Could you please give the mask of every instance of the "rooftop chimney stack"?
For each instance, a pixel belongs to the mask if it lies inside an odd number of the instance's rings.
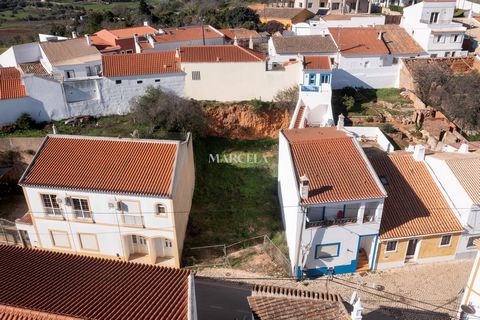
[[[419,145],[415,145],[414,149],[413,156],[416,162],[417,161],[424,161],[425,157],[425,150],[426,150],[425,146],[418,144]]]
[[[249,49],[253,50],[254,48],[253,39],[251,35],[250,34],[249,43]]]
[[[378,40],[383,40],[383,34],[384,32],[383,31],[379,31],[378,34]]]
[[[178,48],[176,48],[175,52],[175,56],[176,58],[180,58],[180,49]]]
[[[236,35],[234,37],[234,44],[233,42],[234,45],[238,46],[238,41]]]
[[[72,31],[72,38],[75,39],[79,36],[78,35],[76,31]]]
[[[344,114],[340,114],[338,117],[337,126],[337,130],[343,130],[344,128],[344,118],[346,118],[342,115]]]
[[[89,34],[85,34],[86,41],[88,46],[91,46],[92,45],[90,36]]]
[[[149,26],[149,22],[148,21],[144,21],[143,24],[145,26]]]
[[[303,175],[300,179],[299,188],[301,200],[302,199],[304,200],[308,198],[309,188],[309,180],[306,175]]]

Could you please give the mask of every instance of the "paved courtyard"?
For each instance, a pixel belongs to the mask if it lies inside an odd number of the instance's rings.
[[[240,270],[221,268],[200,270],[197,275],[248,283],[266,284],[297,288],[307,290],[337,293],[341,294],[344,299],[348,301],[353,291],[357,289],[364,307],[364,319],[381,320],[395,319],[408,320],[455,319],[457,310],[472,266],[474,260],[458,260],[454,261],[419,265],[408,265],[403,267],[370,273],[336,276],[330,280],[325,277],[314,280],[307,280],[303,282],[298,282],[288,279],[276,279],[265,276],[261,273],[253,273]]]

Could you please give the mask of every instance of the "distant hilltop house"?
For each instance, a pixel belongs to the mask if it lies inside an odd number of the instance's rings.
[[[255,8],[258,15],[262,23],[266,23],[270,21],[278,21],[284,25],[285,29],[290,30],[293,25],[300,22],[303,22],[315,16],[315,13],[309,10],[300,8],[283,8],[271,7],[264,5]]]
[[[316,14],[335,14],[358,13],[371,13],[372,5],[372,1],[368,0],[290,0],[288,1],[275,1],[269,4],[272,7],[301,9],[304,8]]]
[[[452,21],[456,5],[455,0],[427,0],[404,8],[401,25],[421,46],[431,57],[443,57],[466,56],[468,51],[463,50],[462,46],[465,35],[466,29],[462,24]]]
[[[194,188],[195,177],[193,159],[192,140],[189,134],[185,141],[128,139],[54,135],[48,135],[19,182],[24,191],[29,210],[24,216],[16,221],[17,226],[25,246],[50,250],[147,263],[173,267],[179,267]]]

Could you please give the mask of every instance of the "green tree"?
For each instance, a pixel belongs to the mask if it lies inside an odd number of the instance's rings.
[[[147,15],[151,15],[151,11],[149,6],[145,0],[140,0],[139,5],[139,12],[142,14]]]

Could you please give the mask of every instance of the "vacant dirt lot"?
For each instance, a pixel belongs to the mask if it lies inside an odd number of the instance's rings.
[[[339,276],[327,281],[326,277],[300,282],[288,279],[279,279],[271,278],[261,273],[254,273],[231,269],[206,269],[199,271],[197,275],[220,278],[226,280],[291,287],[306,290],[337,293],[341,294],[344,299],[348,301],[353,291],[357,290],[365,309],[363,314],[365,320],[373,319],[386,320],[392,319],[413,320],[448,319],[455,316],[462,296],[461,291],[465,286],[474,260],[458,260],[448,262],[420,265],[411,265],[379,272]]]

